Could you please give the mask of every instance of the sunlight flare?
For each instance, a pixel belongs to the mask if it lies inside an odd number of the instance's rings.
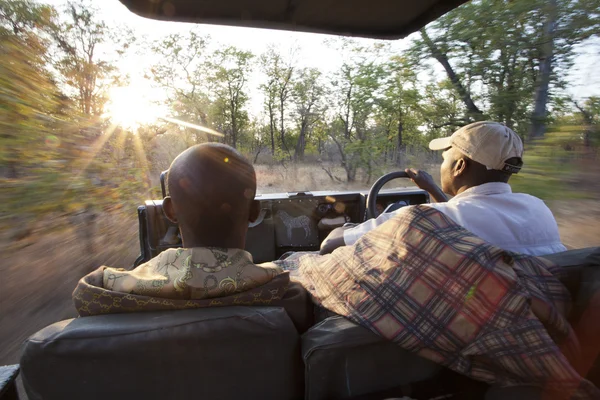
[[[142,125],[149,124],[155,122],[158,118],[160,111],[158,106],[150,101],[144,93],[144,87],[132,85],[133,86],[117,87],[112,88],[109,93],[109,100],[106,105],[105,116],[110,119],[112,123],[127,129],[134,131]]]
[[[212,135],[220,137],[224,137],[225,135],[224,134],[209,128],[198,125],[183,121],[168,117],[160,117],[160,119],[189,128],[198,130]]]

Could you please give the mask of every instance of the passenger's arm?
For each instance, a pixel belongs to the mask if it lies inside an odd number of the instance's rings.
[[[321,244],[320,251],[320,255],[328,254],[332,252],[337,248],[345,245],[344,238],[344,231],[350,228],[348,227],[339,227],[330,232],[330,233],[324,240]]]
[[[434,201],[439,203],[448,201],[448,199],[444,192],[435,184],[431,175],[424,171],[413,169],[406,169],[405,171],[409,176],[414,183],[420,188],[427,191],[431,197]]]

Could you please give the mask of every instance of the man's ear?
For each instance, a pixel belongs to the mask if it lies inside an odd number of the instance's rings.
[[[174,210],[172,199],[168,196],[164,198],[163,203],[163,211],[168,220],[175,224],[178,224],[177,218],[175,213]]]
[[[249,216],[249,222],[251,223],[256,221],[260,213],[260,202],[256,200],[253,200],[250,205]]]
[[[466,172],[467,166],[467,161],[464,157],[460,157],[455,163],[453,169],[453,174],[455,178],[460,176],[464,174]]]

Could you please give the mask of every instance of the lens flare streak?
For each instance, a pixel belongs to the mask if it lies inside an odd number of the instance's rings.
[[[209,128],[198,125],[183,121],[168,117],[159,117],[159,118],[172,123],[176,124],[193,129],[195,129],[212,135],[220,137],[224,137],[225,135],[224,134]]]

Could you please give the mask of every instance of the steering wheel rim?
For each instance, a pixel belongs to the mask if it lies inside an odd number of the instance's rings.
[[[384,185],[390,181],[394,179],[401,178],[410,178],[406,172],[402,171],[397,171],[386,174],[381,177],[374,183],[369,192],[367,200],[367,219],[375,218],[376,212],[377,197],[379,192]]]

